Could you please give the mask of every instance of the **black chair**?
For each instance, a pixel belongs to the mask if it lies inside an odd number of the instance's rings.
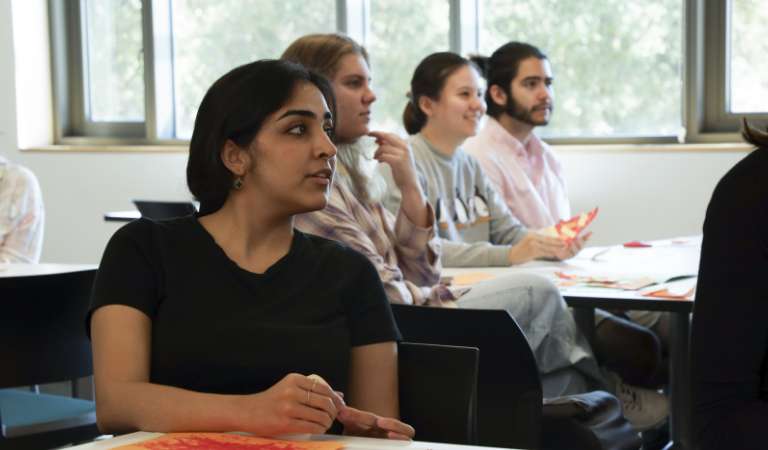
[[[96,269],[83,271],[48,275],[0,278],[0,296],[4,312],[0,316],[0,385],[0,449],[41,449],[90,440],[99,435],[96,425],[95,404],[91,401],[56,395],[38,394],[27,389],[8,389],[23,386],[29,386],[70,380],[73,384],[73,394],[77,394],[76,383],[77,378],[91,376],[93,371],[90,344],[85,331],[85,319],[89,305],[89,297]]]
[[[189,202],[161,201],[133,200],[134,204],[140,213],[142,217],[158,220],[169,219],[186,216],[195,213],[196,209],[193,203]]]
[[[412,342],[477,347],[480,352],[478,383],[477,422],[477,445],[520,448],[538,448],[541,428],[542,400],[542,390],[535,359],[524,335],[508,312],[500,310],[453,309],[403,305],[391,305],[404,340]]]
[[[401,419],[415,428],[417,440],[424,441],[472,445],[477,443],[476,428],[476,400],[479,352],[477,348],[401,342],[399,346],[399,365],[400,407]]]

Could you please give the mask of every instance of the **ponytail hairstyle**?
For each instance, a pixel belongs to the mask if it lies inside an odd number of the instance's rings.
[[[411,135],[419,133],[427,122],[427,117],[419,105],[419,99],[424,96],[437,101],[447,79],[455,72],[461,68],[468,65],[477,68],[471,61],[457,54],[450,52],[438,52],[428,56],[419,63],[414,72],[410,85],[411,89],[408,95],[409,100],[405,107],[403,114],[403,121],[406,131]]]
[[[768,128],[764,132],[750,125],[746,119],[747,118],[742,118],[742,136],[746,142],[758,148],[768,149]]]
[[[473,54],[468,56],[469,60],[474,64],[479,71],[482,77],[488,79],[488,70],[490,62],[490,58],[486,56],[477,54]]]
[[[495,50],[489,58],[479,56],[472,59],[477,62],[483,61],[484,66],[480,66],[487,81],[486,99],[487,109],[487,114],[492,117],[498,119],[507,109],[506,105],[498,105],[492,98],[490,92],[491,85],[497,85],[506,93],[507,97],[511,99],[510,85],[512,81],[517,75],[521,61],[533,57],[543,60],[548,59],[546,55],[536,47],[527,43],[515,42],[509,42]]]
[[[233,188],[234,174],[224,165],[220,153],[228,139],[241,147],[247,147],[258,133],[267,117],[278,110],[291,99],[296,86],[302,83],[310,83],[317,87],[325,99],[335,119],[336,115],[335,98],[331,87],[325,78],[295,63],[277,60],[260,60],[235,68],[220,78],[208,89],[198,109],[190,142],[187,166],[187,183],[191,192],[200,203],[200,216],[214,213],[223,206]]]

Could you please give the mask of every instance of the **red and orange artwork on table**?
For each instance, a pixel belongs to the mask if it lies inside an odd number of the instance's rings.
[[[137,443],[118,447],[114,450],[250,450],[341,450],[345,445],[337,441],[292,441],[261,438],[236,434],[220,433],[171,433],[162,436]]]

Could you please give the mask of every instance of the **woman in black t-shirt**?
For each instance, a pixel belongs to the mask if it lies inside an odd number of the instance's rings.
[[[695,447],[701,450],[755,450],[768,448],[768,322],[768,291],[765,284],[768,264],[768,133],[752,128],[744,122],[744,138],[757,148],[728,171],[716,187],[706,213],[692,331],[692,379],[694,398],[693,418]]]
[[[348,434],[407,439],[415,434],[411,427],[397,420],[398,398],[396,341],[399,335],[376,271],[365,257],[337,243],[293,230],[293,215],[325,207],[335,164],[336,149],[331,141],[335,105],[332,91],[325,80],[298,65],[282,61],[258,61],[232,70],[213,84],[200,105],[191,142],[187,172],[188,186],[200,202],[200,214],[157,223],[143,218],[119,229],[107,245],[94,287],[89,327],[93,343],[98,423],[103,432],[146,431],[244,431],[264,436],[292,433],[325,433],[336,419]]]

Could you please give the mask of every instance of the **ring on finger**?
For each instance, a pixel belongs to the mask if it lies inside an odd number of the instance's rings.
[[[314,392],[314,389],[317,383],[317,379],[315,378],[313,378],[313,380],[312,384],[310,388],[307,392],[307,397],[306,402],[309,406],[310,402],[310,394]]]

